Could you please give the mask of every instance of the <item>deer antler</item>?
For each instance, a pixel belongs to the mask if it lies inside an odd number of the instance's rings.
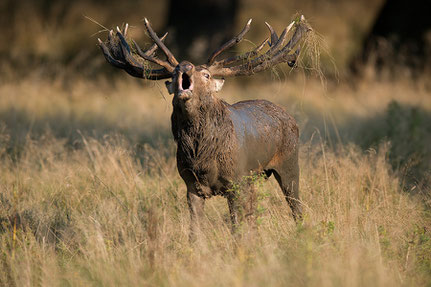
[[[212,65],[216,57],[226,50],[238,43],[242,40],[245,34],[249,31],[251,22],[252,22],[252,19],[249,19],[249,20],[241,32],[235,37],[229,41],[224,44],[215,51],[212,54],[208,60],[208,63],[207,63],[209,66]]]
[[[228,76],[251,75],[270,68],[280,63],[288,63],[292,68],[295,64],[300,51],[300,47],[299,42],[307,32],[311,30],[305,20],[304,16],[301,16],[299,21],[294,21],[284,29],[279,38],[271,26],[266,21],[265,23],[268,28],[270,33],[270,37],[265,39],[262,43],[253,50],[243,54],[218,61],[215,60],[222,52],[240,42],[244,36],[250,29],[251,18],[247,23],[241,32],[235,37],[223,45],[212,54],[207,63],[208,68],[211,72],[213,76]],[[270,48],[264,54],[258,55],[267,42]],[[285,45],[286,40],[289,33],[293,29],[295,29],[292,37],[289,42]],[[296,45],[297,47],[296,51],[292,53],[291,52]],[[267,41],[270,38],[271,42]]]
[[[145,17],[145,25],[148,32],[154,43],[148,50],[143,51],[133,39],[132,41],[136,49],[137,55],[131,51],[131,49],[125,38],[127,34],[128,24],[125,27],[123,31],[122,31],[117,27],[116,39],[112,30],[108,33],[108,39],[106,43],[98,39],[100,47],[107,61],[115,67],[123,69],[132,76],[140,78],[145,78],[151,80],[156,80],[170,78],[172,77],[172,73],[178,63],[172,54],[163,43],[168,33],[159,38],[150,25],[147,19]],[[158,47],[161,49],[167,57],[167,62],[156,57],[154,54]],[[148,61],[156,64],[162,67],[161,69],[153,69],[143,61]]]

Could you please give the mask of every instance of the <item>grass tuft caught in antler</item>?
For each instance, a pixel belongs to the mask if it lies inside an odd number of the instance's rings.
[[[336,66],[335,61],[331,54],[327,43],[323,35],[318,32],[310,25],[308,21],[298,14],[293,17],[295,22],[298,23],[300,22],[307,26],[309,30],[299,44],[301,48],[297,61],[295,66],[318,77],[322,85],[322,86],[326,88],[326,77],[322,67],[321,60],[322,55],[324,55],[330,59],[330,61],[334,68],[335,74],[335,78],[338,78],[338,71]]]

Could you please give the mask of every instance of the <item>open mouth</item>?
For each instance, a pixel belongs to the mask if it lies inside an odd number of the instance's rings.
[[[190,78],[186,73],[182,73],[179,80],[179,90],[181,91],[185,91],[192,90],[193,87],[192,82]]]

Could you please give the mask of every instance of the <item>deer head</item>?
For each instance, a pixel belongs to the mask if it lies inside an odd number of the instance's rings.
[[[187,61],[178,62],[163,42],[168,33],[159,39],[146,17],[144,21],[147,32],[155,43],[147,50],[143,51],[133,39],[134,52],[126,40],[128,25],[122,31],[117,27],[116,38],[112,29],[109,33],[107,41],[103,42],[99,39],[99,44],[107,61],[115,67],[123,69],[132,76],[149,80],[172,79],[166,83],[169,93],[174,95],[173,104],[190,112],[200,106],[201,103],[214,98],[214,94],[222,88],[224,81],[224,77],[235,76],[248,76],[268,69],[280,63],[287,63],[290,67],[294,66],[300,52],[300,41],[306,33],[311,29],[302,15],[299,20],[293,22],[285,28],[279,37],[269,24],[265,22],[271,35],[253,50],[239,55],[218,60],[218,56],[228,49],[242,41],[245,34],[249,31],[252,20],[250,19],[238,35],[213,52],[206,63],[197,66]],[[160,47],[167,59],[163,60],[156,57],[155,52]],[[261,52],[267,42],[269,47],[265,53]],[[156,64],[159,68],[153,68],[149,63]],[[293,34],[288,42],[288,34]]]

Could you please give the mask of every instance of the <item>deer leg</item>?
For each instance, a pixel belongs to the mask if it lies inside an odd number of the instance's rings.
[[[257,201],[257,196],[255,191],[255,187],[253,183],[248,181],[242,185],[238,190],[232,191],[227,197],[231,220],[232,226],[232,233],[236,233],[241,225],[244,221],[245,218],[249,224],[255,224],[255,213]]]
[[[274,175],[281,188],[287,202],[291,209],[292,213],[294,219],[297,223],[302,220],[302,209],[301,204],[299,198],[299,173],[297,172],[291,174],[275,171]]]
[[[202,219],[204,215],[204,207],[205,199],[198,196],[198,195],[188,188],[187,196],[187,200],[189,208],[191,221],[190,230],[190,240],[193,241],[196,239],[197,234],[200,229],[200,224]]]
[[[256,190],[255,189],[255,184],[252,182],[248,181],[244,187],[243,189],[244,197],[244,214],[245,218],[250,225],[254,227],[255,227],[256,219],[257,194]]]
[[[231,223],[231,230],[234,235],[237,232],[239,225],[241,222],[241,211],[242,207],[240,201],[239,194],[240,193],[236,191],[234,192],[233,192],[227,196],[228,205],[230,213]]]
[[[301,203],[299,199],[299,174],[298,157],[298,153],[296,152],[287,160],[286,160],[282,167],[274,169],[274,175],[286,199],[286,200],[292,211],[293,218],[297,223],[302,220],[302,210]]]

